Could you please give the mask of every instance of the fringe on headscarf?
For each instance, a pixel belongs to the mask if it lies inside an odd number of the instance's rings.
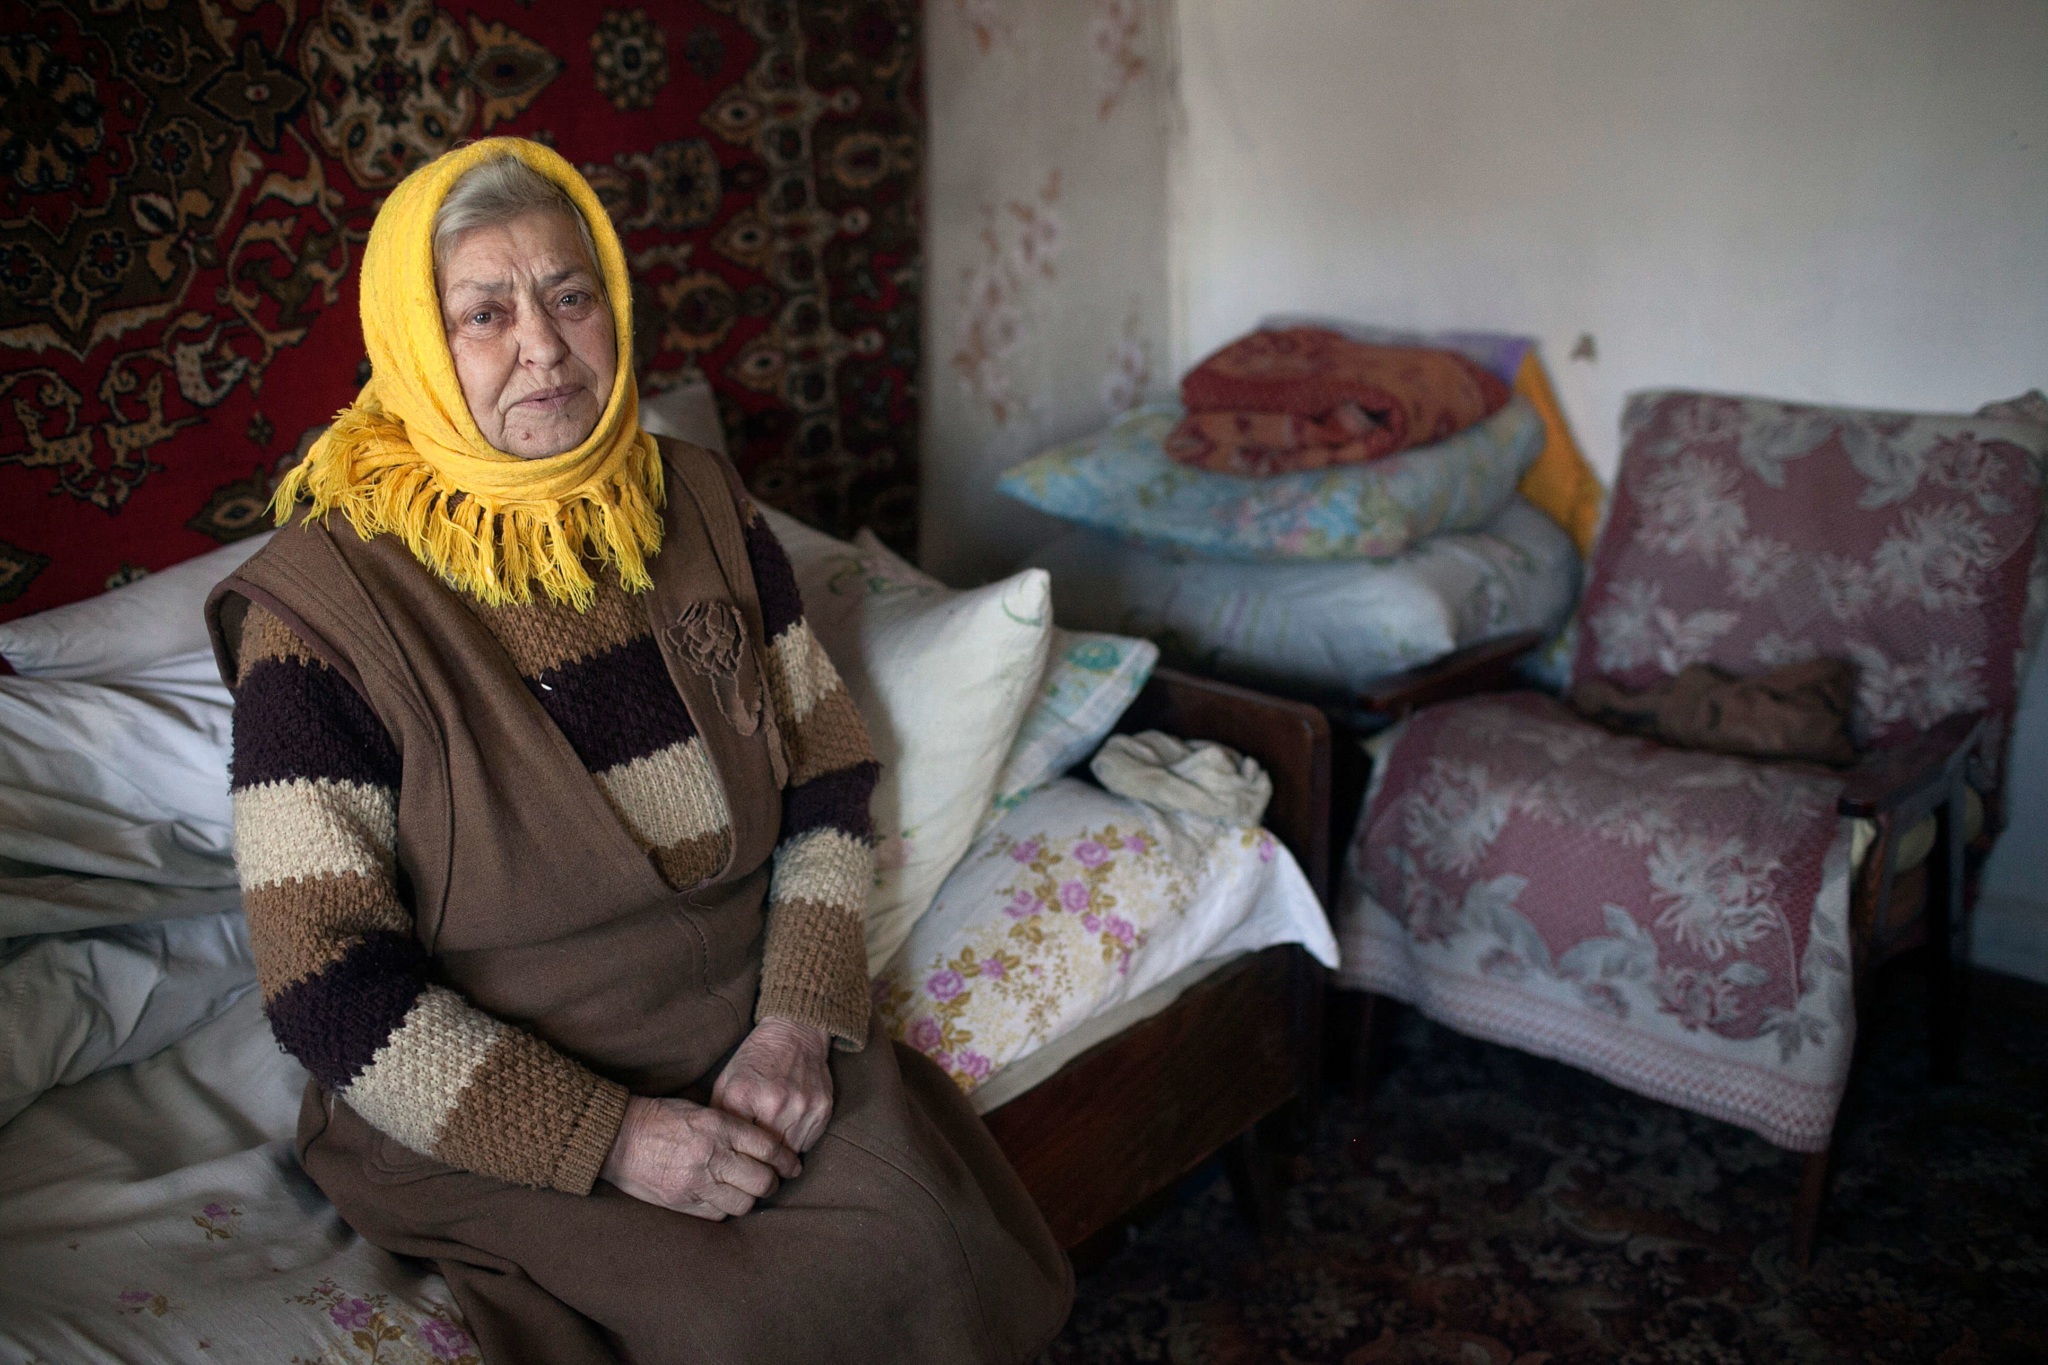
[[[629,592],[652,588],[646,561],[661,548],[663,484],[660,456],[652,440],[639,441],[620,466],[564,499],[507,499],[452,487],[414,452],[403,424],[361,403],[342,411],[308,456],[283,476],[271,504],[280,526],[307,500],[315,518],[339,511],[364,539],[389,533],[451,586],[494,606],[529,603],[536,587],[556,601],[587,611],[596,596],[588,559],[614,568]]]

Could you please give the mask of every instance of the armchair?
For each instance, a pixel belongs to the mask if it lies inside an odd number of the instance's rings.
[[[1699,661],[1744,674],[1802,657],[1848,657],[1859,671],[1853,730],[1862,758],[1846,771],[1696,752],[1610,735],[1552,700],[1528,693],[1493,695],[1530,639],[1492,641],[1374,686],[1360,704],[1398,722],[1381,749],[1338,895],[1342,985],[1407,1001],[1449,1027],[1573,1063],[1633,1090],[1742,1125],[1806,1157],[1791,1251],[1808,1261],[1825,1194],[1836,1116],[1871,973],[1896,954],[1925,943],[1933,963],[1936,1070],[1955,1067],[1962,1020],[1955,958],[1965,922],[1966,784],[1995,793],[2021,667],[2040,628],[2025,607],[2048,573],[2039,533],[2046,428],[2023,420],[1876,414],[1671,392],[1632,400],[1614,505],[1583,604],[1574,673],[1637,689]],[[1910,856],[1919,824],[1933,820],[1932,858]]]

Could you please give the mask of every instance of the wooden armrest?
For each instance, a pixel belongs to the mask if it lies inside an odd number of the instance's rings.
[[[1256,758],[1273,780],[1273,795],[1263,822],[1295,855],[1317,896],[1328,905],[1330,764],[1330,731],[1327,719],[1317,707],[1160,667],[1116,726],[1122,734],[1155,729],[1189,740],[1206,738]]]
[[[1462,697],[1511,689],[1513,665],[1542,644],[1545,637],[1541,631],[1524,631],[1468,645],[1429,663],[1388,676],[1360,691],[1358,704],[1362,710],[1400,717],[1425,706]]]
[[[1851,771],[1837,807],[1841,814],[1873,819],[1911,801],[1947,781],[1956,765],[1965,762],[1980,740],[1986,723],[1985,713],[1975,712],[1949,717],[1910,742],[1869,754]]]

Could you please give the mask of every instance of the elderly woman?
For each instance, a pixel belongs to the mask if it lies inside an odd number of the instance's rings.
[[[805,623],[790,563],[725,463],[639,430],[624,256],[602,208],[572,166],[534,142],[494,138],[451,152],[405,179],[380,211],[364,255],[360,314],[375,377],[278,491],[282,534],[213,593],[208,614],[236,698],[233,778],[240,873],[266,1008],[279,1042],[311,1071],[297,1138],[300,1161],[353,1227],[380,1246],[438,1264],[490,1362],[1021,1361],[1042,1347],[1064,1318],[1072,1285],[1065,1259],[985,1130],[933,1064],[883,1037],[869,1007],[860,918],[873,867],[868,804],[877,769],[848,693]]]

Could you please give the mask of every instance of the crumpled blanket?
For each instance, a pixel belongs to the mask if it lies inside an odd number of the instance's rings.
[[[1114,735],[1108,739],[1090,762],[1091,773],[1112,793],[1162,809],[1182,812],[1234,826],[1258,826],[1272,795],[1272,780],[1257,761],[1215,742],[1198,740],[1190,743],[1154,729],[1133,735]]]
[[[1569,701],[1582,715],[1618,733],[1648,737],[1690,748],[1768,759],[1794,759],[1840,766],[1856,761],[1856,752],[1848,728],[1855,692],[1855,674],[1847,660],[1819,658],[1790,664],[1755,677],[1737,678],[1709,664],[1689,664],[1670,680],[1634,693],[1602,679],[1590,679],[1575,686]]]
[[[1497,376],[1457,352],[1430,348],[1365,344],[1322,327],[1254,331],[1201,362],[1182,380],[1181,392],[1187,414],[1166,441],[1167,454],[1181,463],[1231,475],[1262,476],[1362,462],[1449,437],[1500,410],[1510,399],[1508,387]]]

